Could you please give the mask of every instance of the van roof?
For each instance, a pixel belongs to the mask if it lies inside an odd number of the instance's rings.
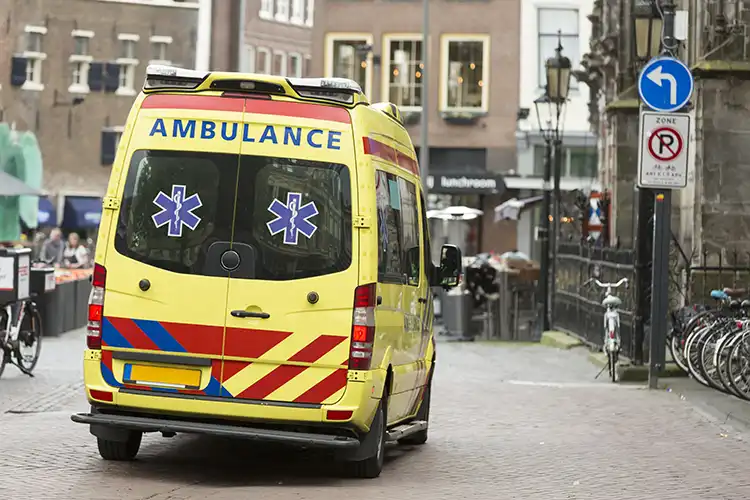
[[[355,81],[343,78],[291,78],[269,75],[263,75],[250,73],[201,71],[161,65],[148,65],[142,92],[147,93],[163,91],[197,92],[204,91],[222,91],[230,93],[249,93],[287,96],[302,100],[317,101],[351,107],[361,104],[369,105],[369,101]]]

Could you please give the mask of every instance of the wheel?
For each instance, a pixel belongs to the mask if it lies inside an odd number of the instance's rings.
[[[686,343],[685,350],[685,355],[688,365],[690,375],[702,385],[709,386],[708,382],[703,377],[700,371],[699,363],[700,353],[700,346],[702,346],[701,338],[710,332],[711,328],[715,326],[711,326],[698,329],[691,334]]]
[[[611,381],[614,383],[618,381],[617,366],[618,358],[618,354],[615,350],[608,353],[608,365]]]
[[[730,354],[728,362],[729,365],[728,370],[730,383],[740,397],[746,400],[750,400],[750,376],[749,371],[750,353],[747,345],[748,337],[743,338],[734,345]]]
[[[429,426],[429,420],[431,385],[431,376],[424,392],[422,403],[418,412],[415,418],[415,420],[428,422]],[[428,438],[428,428],[424,429],[399,440],[399,444],[412,445],[420,445],[425,444]]]
[[[8,316],[4,308],[0,310],[0,376],[2,376],[6,365],[8,361],[8,357],[9,353],[6,349],[5,341],[5,337],[7,333],[5,329],[9,326]]]
[[[126,441],[114,441],[97,438],[98,449],[101,457],[105,460],[114,461],[132,461],[136,456],[140,447],[142,439],[142,432],[134,431],[130,431]]]
[[[675,334],[670,337],[669,346],[672,358],[678,367],[684,372],[688,375],[689,372],[684,354],[683,344],[684,334]]]
[[[719,377],[717,364],[715,364],[718,342],[727,332],[727,326],[720,328],[712,329],[700,339],[702,343],[699,348],[698,366],[701,374],[710,387],[725,392]]]
[[[386,438],[387,416],[387,398],[385,394],[381,400],[369,431],[362,441],[362,446],[367,447],[371,446],[375,449],[372,455],[362,460],[353,461],[348,463],[350,475],[357,478],[376,478],[381,474],[384,462]]]
[[[730,380],[731,376],[729,369],[729,361],[734,345],[741,340],[743,336],[743,332],[739,332],[730,336],[729,340],[725,340],[719,348],[717,365],[718,364],[720,380],[727,392],[735,395],[738,397],[743,397],[733,387]]]
[[[39,359],[42,343],[42,323],[41,316],[38,310],[33,307],[29,307],[27,313],[24,317],[18,337],[18,342],[14,350],[14,354],[17,362],[26,372],[31,373],[37,364]]]

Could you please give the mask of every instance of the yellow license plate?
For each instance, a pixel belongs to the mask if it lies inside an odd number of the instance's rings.
[[[199,388],[200,384],[201,374],[200,370],[144,365],[128,364],[125,365],[123,375],[123,381],[127,383],[132,383],[140,385],[149,385],[180,388]]]

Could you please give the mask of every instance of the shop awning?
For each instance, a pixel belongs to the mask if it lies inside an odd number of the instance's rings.
[[[520,212],[525,208],[532,204],[537,203],[543,200],[543,196],[537,196],[519,200],[516,198],[512,198],[495,207],[494,211],[495,215],[494,221],[498,222],[502,220],[518,220]]]
[[[0,196],[9,196],[32,195],[41,195],[40,191],[28,185],[19,179],[8,173],[0,171]]]
[[[46,226],[51,227],[57,225],[57,212],[52,202],[47,197],[39,197],[38,209],[38,213],[37,217],[39,226]]]
[[[69,229],[90,229],[97,228],[100,222],[102,213],[102,199],[98,197],[72,196],[65,196],[64,210],[61,227]]]

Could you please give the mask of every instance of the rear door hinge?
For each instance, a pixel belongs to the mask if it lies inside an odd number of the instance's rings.
[[[368,216],[354,216],[353,221],[353,226],[356,228],[369,228],[370,226],[370,217]]]
[[[118,210],[120,206],[120,201],[118,198],[112,197],[104,197],[103,202],[103,208],[106,210]]]

